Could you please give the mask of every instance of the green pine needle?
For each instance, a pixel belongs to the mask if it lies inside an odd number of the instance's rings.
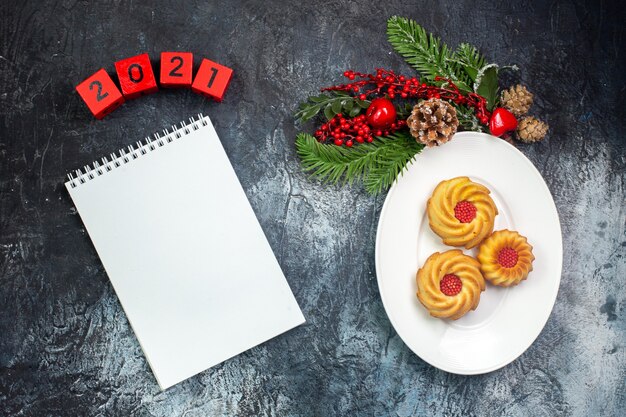
[[[470,78],[464,70],[461,64],[457,62],[454,52],[438,38],[428,32],[413,20],[393,15],[387,22],[387,31],[388,39],[396,51],[428,81],[437,84],[434,79],[439,76],[451,79],[461,90],[471,91]]]
[[[476,48],[471,45],[466,43],[461,43],[458,47],[455,53],[454,59],[456,63],[462,67],[472,83],[476,80],[478,72],[487,64],[485,58],[480,54]]]
[[[424,147],[413,139],[408,132],[398,132],[387,137],[377,138],[374,142],[359,144],[349,148],[328,144],[319,143],[313,136],[301,132],[296,139],[297,152],[301,159],[303,169],[326,183],[350,183],[361,180],[370,194],[377,194],[389,188],[406,167]]]

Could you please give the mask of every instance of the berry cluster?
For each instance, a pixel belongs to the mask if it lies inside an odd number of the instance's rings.
[[[518,260],[518,252],[513,249],[509,247],[504,247],[498,254],[497,260],[500,265],[506,268],[512,268],[517,264]]]
[[[462,223],[469,223],[476,217],[477,209],[475,205],[468,201],[465,200],[458,202],[454,208],[454,212],[455,218],[459,220]]]
[[[377,130],[368,125],[365,115],[361,115],[351,118],[347,118],[342,114],[338,114],[326,123],[322,124],[320,128],[314,134],[318,141],[323,142],[331,139],[335,145],[340,146],[345,145],[349,147],[353,146],[354,142],[362,143],[367,142],[372,142],[375,136],[386,136],[406,126],[406,121],[402,120],[397,121],[390,125],[389,129],[381,130]]]
[[[456,275],[452,274],[447,274],[440,280],[440,291],[447,296],[454,296],[461,292],[462,286],[462,282],[460,278]]]
[[[440,87],[429,85],[422,83],[415,77],[406,77],[395,73],[391,70],[377,69],[375,74],[369,74],[357,72],[350,70],[344,72],[344,76],[353,82],[325,88],[321,91],[342,91],[356,95],[359,99],[364,100],[372,96],[387,96],[391,99],[398,98],[408,98],[429,99],[434,98],[447,100],[457,104],[474,108],[475,114],[479,121],[485,125],[489,122],[490,114],[486,107],[486,98],[472,92],[465,94],[449,79],[442,77],[436,77],[435,81],[445,81],[444,86]]]

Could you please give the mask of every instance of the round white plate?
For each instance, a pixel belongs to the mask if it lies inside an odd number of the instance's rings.
[[[383,303],[390,320],[400,337],[417,355],[430,364],[448,372],[460,374],[479,374],[493,371],[513,361],[529,347],[540,333],[550,314],[558,292],[562,265],[562,244],[559,218],[551,195],[539,172],[523,154],[505,141],[480,133],[464,132],[455,135],[454,139],[443,146],[424,150],[390,190],[380,215],[376,245],[376,266],[378,283]],[[499,212],[495,222],[495,230],[505,229],[516,230],[529,239],[536,259],[528,279],[511,288],[499,288],[488,283],[477,308],[456,321],[444,320],[431,317],[417,299],[415,276],[418,269],[433,252],[454,249],[447,246],[430,230],[426,213],[426,203],[438,182],[457,176],[466,176],[488,187]],[[475,255],[477,250],[463,250],[466,254]]]

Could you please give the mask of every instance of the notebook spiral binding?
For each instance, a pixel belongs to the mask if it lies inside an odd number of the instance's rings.
[[[116,153],[111,153],[109,157],[104,157],[99,161],[95,161],[91,164],[68,174],[68,181],[71,187],[74,188],[121,166],[141,157],[186,135],[208,124],[201,112],[196,118],[190,117],[188,124],[184,121],[180,123],[180,128],[173,124],[170,131],[166,128],[161,133],[157,132],[141,141],[137,141],[135,145],[130,145],[125,148],[121,148]]]

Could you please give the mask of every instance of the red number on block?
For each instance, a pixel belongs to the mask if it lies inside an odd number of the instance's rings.
[[[162,52],[161,55],[160,78],[160,84],[165,87],[179,87],[190,88],[192,83],[193,63],[193,54],[186,52]]]
[[[103,69],[100,69],[77,86],[76,90],[92,113],[97,119],[101,119],[118,107],[125,101],[122,95],[107,72]]]
[[[130,99],[158,91],[156,80],[152,68],[148,54],[143,54],[121,60],[115,63],[116,70],[124,97]]]
[[[230,81],[233,73],[232,69],[213,62],[207,59],[203,59],[192,85],[192,90],[207,97],[212,98],[217,101],[222,101],[224,95]]]

